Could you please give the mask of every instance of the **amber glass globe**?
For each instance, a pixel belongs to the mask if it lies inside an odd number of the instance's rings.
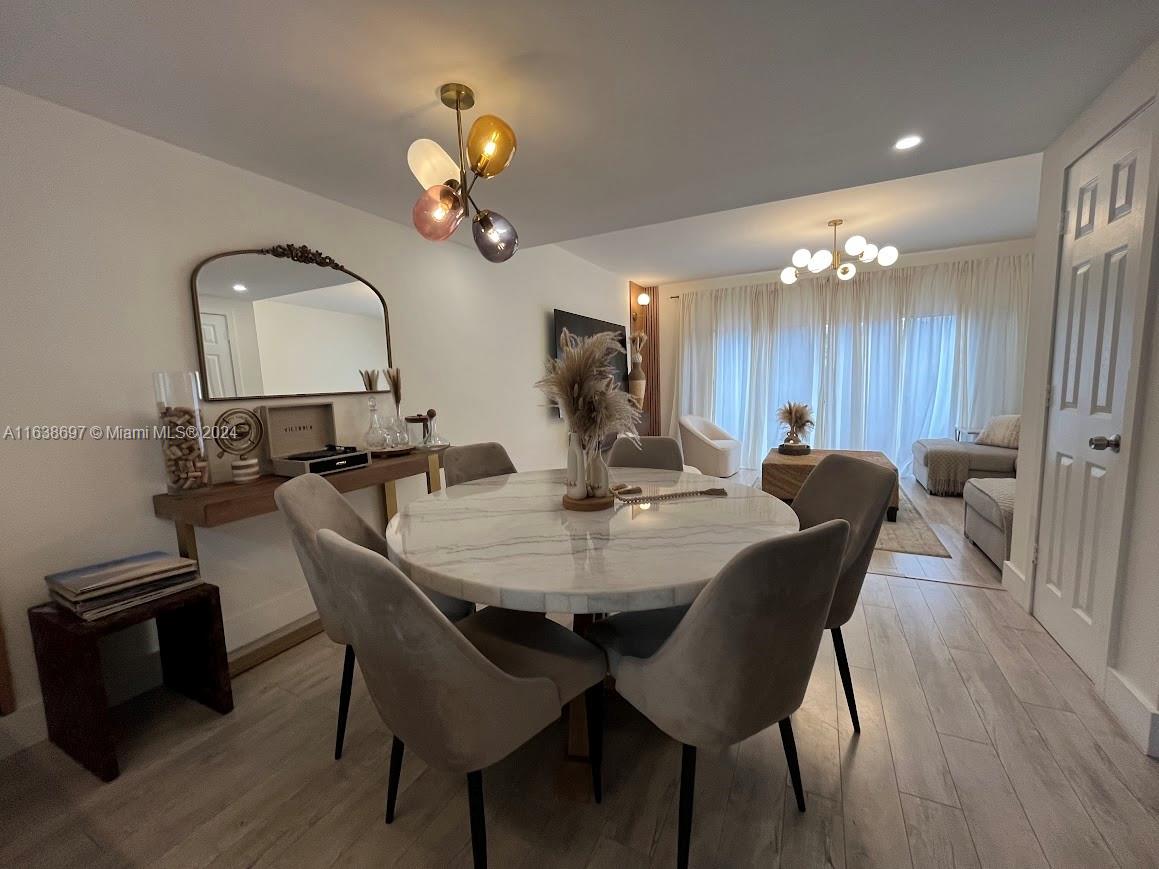
[[[470,129],[467,140],[468,160],[472,171],[483,177],[489,178],[498,174],[508,166],[515,152],[517,145],[515,133],[506,122],[494,115],[482,115],[475,120]]]

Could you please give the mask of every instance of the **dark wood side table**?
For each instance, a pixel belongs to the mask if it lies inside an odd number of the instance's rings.
[[[232,712],[233,703],[218,587],[206,583],[95,621],[86,621],[52,603],[34,606],[28,611],[50,740],[105,782],[115,779],[119,773],[98,642],[103,636],[150,619],[156,619],[164,684],[220,713]]]

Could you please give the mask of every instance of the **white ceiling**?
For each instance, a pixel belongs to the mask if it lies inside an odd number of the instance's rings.
[[[1028,237],[1035,232],[1042,155],[1036,154],[802,197],[594,236],[564,243],[563,248],[610,271],[646,285],[779,269],[789,265],[792,252],[801,246],[814,250],[833,245],[832,229],[826,223],[834,217],[846,221],[838,230],[838,243],[857,233],[880,246],[893,243],[903,254]]]
[[[0,0],[0,82],[403,223],[419,190],[404,162],[409,141],[425,135],[453,148],[453,116],[434,96],[441,81],[459,79],[477,88],[479,111],[502,115],[519,133],[520,150],[508,172],[476,188],[478,202],[513,219],[525,245],[558,241],[830,190],[1038,152],[1159,33],[1154,0],[1096,3],[1084,0],[975,0],[970,2],[758,0],[509,0],[488,4],[458,0],[401,3],[396,0],[150,0]],[[926,145],[904,155],[890,150],[899,133],[923,133]]]

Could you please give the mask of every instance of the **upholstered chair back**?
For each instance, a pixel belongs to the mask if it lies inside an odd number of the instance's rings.
[[[468,445],[450,447],[443,453],[443,467],[447,486],[453,486],[484,478],[516,473],[517,471],[504,447],[495,441]]]
[[[639,447],[628,438],[620,438],[615,441],[609,453],[608,467],[625,467],[683,471],[684,465],[683,453],[679,442],[674,438],[655,436],[641,436]]]
[[[275,490],[274,498],[289,527],[291,538],[325,632],[335,642],[345,645],[348,641],[342,623],[332,599],[332,583],[324,572],[315,539],[318,530],[327,528],[361,545],[386,554],[385,540],[357,512],[335,488],[320,475],[306,474],[289,480]]]
[[[809,475],[792,504],[803,529],[834,519],[845,519],[850,525],[849,539],[833,604],[826,628],[840,627],[850,619],[855,608],[896,482],[896,472],[870,462],[845,455],[833,454],[823,458]]]
[[[705,588],[658,651],[649,658],[622,657],[617,675],[617,689],[664,731],[686,745],[702,747],[730,746],[793,714],[803,700],[833,596],[849,526],[841,519],[805,531],[753,544],[734,557]]]
[[[384,537],[375,530],[325,478],[311,473],[291,479],[277,488],[274,493],[275,502],[287,521],[292,541],[325,632],[336,643],[349,644],[346,633],[333,602],[333,582],[322,567],[316,541],[316,532],[325,528],[336,532],[346,539],[386,556],[388,551]],[[462,618],[474,611],[474,605],[431,590],[428,595],[448,618],[455,620]]]
[[[334,601],[342,618],[372,698],[385,724],[409,749],[413,748],[427,764],[451,772],[464,773],[480,770],[501,759],[560,715],[559,692],[548,677],[520,678],[507,674],[481,654],[405,575],[380,554],[353,543],[329,530],[318,532],[318,546],[325,566],[331,574],[344,580],[334,586]]]

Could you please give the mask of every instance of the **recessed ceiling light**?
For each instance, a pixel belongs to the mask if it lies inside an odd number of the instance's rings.
[[[232,289],[237,292],[246,292],[247,288],[244,284],[239,283],[232,285]]]
[[[920,135],[912,134],[908,134],[898,139],[894,146],[895,150],[903,151],[912,149],[921,144],[923,140]]]

